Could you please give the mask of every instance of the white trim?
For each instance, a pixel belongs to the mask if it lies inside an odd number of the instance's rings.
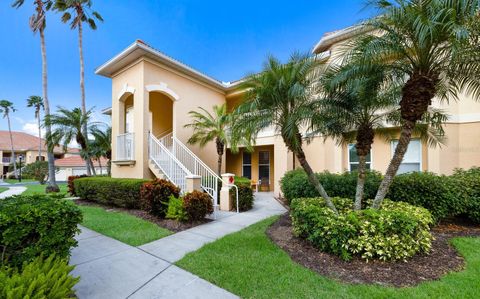
[[[180,98],[174,91],[170,89],[166,83],[162,82],[159,83],[161,84],[154,84],[146,85],[145,88],[148,92],[154,92],[156,91],[161,92],[166,94],[172,98],[176,101],[180,100]]]
[[[122,89],[119,93],[117,97],[117,100],[121,100],[124,95],[127,94],[132,94],[132,96],[135,92],[135,88],[126,84],[125,84]]]
[[[468,114],[462,114],[450,115],[448,120],[444,123],[465,123],[476,122],[480,122],[480,113],[470,113]]]

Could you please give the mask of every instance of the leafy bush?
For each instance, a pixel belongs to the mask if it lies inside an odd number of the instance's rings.
[[[77,241],[74,238],[75,234],[79,232],[77,225],[82,221],[82,215],[80,210],[74,203],[63,200],[50,197],[46,195],[33,195],[31,196],[17,196],[8,198],[0,201],[0,249],[7,264],[16,267],[20,267],[24,261],[28,262],[41,255],[47,255],[55,254],[62,258],[68,257],[70,248],[77,245]]]
[[[456,194],[464,203],[464,209],[456,212],[465,214],[469,219],[477,223],[480,223],[480,167],[474,167],[468,170],[457,169],[451,177],[455,186],[457,186],[457,190]]]
[[[434,218],[437,222],[442,219],[460,214],[465,210],[465,200],[459,195],[456,184],[452,178],[427,172],[412,172],[414,173],[403,174],[396,176],[389,190],[387,197],[395,201],[402,201],[416,206],[420,206],[429,210]]]
[[[311,198],[307,199],[294,199],[291,204],[291,214],[294,232],[298,236],[306,239],[319,249],[339,256],[345,260],[350,260],[355,254],[366,260],[374,259],[387,260],[404,260],[420,252],[426,252],[430,250],[432,237],[429,230],[433,220],[428,210],[405,203],[385,200],[380,210],[370,209],[359,211],[352,211],[353,202],[349,199],[335,198],[333,200],[339,211],[339,216],[335,215],[333,211],[326,207],[325,202],[322,198]]]
[[[235,184],[238,188],[238,193],[239,211],[247,211],[252,209],[254,200],[253,190],[251,188],[251,182],[248,178],[242,177],[235,177]],[[233,206],[234,211],[238,208],[236,206],[237,204],[236,199],[235,188],[230,189],[230,197],[232,198]]]
[[[149,180],[141,179],[131,179],[102,177],[87,177],[85,178],[78,178],[73,181],[75,193],[78,196],[82,199],[96,202],[107,205],[111,205],[126,208],[140,208],[140,190],[143,184]]]
[[[79,278],[74,278],[68,274],[73,270],[74,266],[69,266],[65,259],[57,258],[53,255],[45,259],[42,257],[38,257],[31,262],[23,265],[22,269],[6,268],[0,269],[0,298],[10,299],[23,298],[39,298],[60,299],[72,297],[74,293],[73,290],[74,285],[79,281]]]
[[[183,199],[183,206],[188,216],[189,220],[196,221],[204,219],[206,215],[213,213],[213,205],[211,197],[206,193],[195,190],[195,191],[186,194]]]
[[[34,163],[28,164],[25,167],[22,171],[22,178],[32,178],[39,182],[40,184],[44,184],[46,180],[48,173],[48,162],[46,161],[35,161]]]
[[[171,195],[168,202],[168,207],[166,215],[167,220],[168,219],[172,219],[183,222],[188,220],[188,216],[183,206],[183,197],[177,198],[172,195]]]
[[[340,174],[334,174],[326,172],[316,174],[328,194],[333,197],[349,198],[354,199],[356,191],[357,172],[347,172]],[[304,170],[302,169],[298,169],[287,172],[280,181],[282,193],[289,202],[295,198],[306,198],[319,196],[318,192],[315,189],[310,183]],[[366,176],[365,187],[365,198],[374,198],[382,178],[379,172],[369,171]]]
[[[168,203],[171,196],[178,197],[180,193],[180,189],[168,180],[160,179],[155,179],[157,180],[150,181],[143,184],[140,191],[141,205],[142,209],[153,215],[160,217],[165,217],[166,213],[167,213]]]
[[[74,185],[73,181],[79,178],[89,177],[86,175],[79,175],[74,176],[70,176],[67,178],[67,182],[68,192],[71,196],[76,196]]]

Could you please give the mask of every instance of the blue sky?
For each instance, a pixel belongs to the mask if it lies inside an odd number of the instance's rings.
[[[284,60],[294,51],[308,52],[324,33],[351,25],[369,16],[362,0],[326,1],[299,0],[295,1],[245,1],[129,0],[93,0],[94,8],[101,13],[106,22],[99,24],[98,31],[84,30],[84,42],[87,106],[96,108],[95,120],[108,121],[98,111],[111,105],[111,84],[110,79],[95,75],[93,70],[137,39],[141,39],[156,48],[181,61],[219,80],[232,81],[240,78],[249,73],[260,70],[267,54],[272,54]],[[18,110],[12,116],[12,129],[35,133],[34,111],[26,107],[26,98],[30,95],[41,95],[41,60],[38,36],[34,36],[28,26],[28,20],[33,11],[32,0],[26,0],[24,7],[17,10],[10,7],[12,0],[0,2],[0,89],[0,99],[7,99],[13,102]],[[61,23],[59,14],[48,13],[46,29],[49,81],[49,97],[53,108],[59,105],[71,108],[79,106],[80,102],[77,34],[66,25]],[[0,119],[0,130],[7,129],[6,120]]]

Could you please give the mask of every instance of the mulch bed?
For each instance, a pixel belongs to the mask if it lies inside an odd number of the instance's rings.
[[[205,223],[213,221],[209,219],[203,219],[202,221],[188,222],[181,222],[174,220],[168,219],[164,219],[151,215],[145,211],[138,209],[128,209],[102,205],[94,202],[77,199],[74,202],[79,205],[95,206],[103,208],[108,211],[113,211],[124,212],[153,223],[161,227],[169,230],[175,233],[183,231]]]
[[[449,242],[452,237],[467,236],[480,236],[480,227],[462,223],[458,224],[454,222],[442,224],[434,228],[432,232],[435,239],[432,243],[432,249],[430,254],[419,254],[406,261],[389,262],[373,261],[367,262],[357,257],[348,262],[342,260],[337,256],[322,252],[311,245],[308,241],[295,237],[292,232],[291,220],[287,212],[266,231],[271,240],[288,253],[294,261],[320,274],[343,282],[357,284],[372,284],[401,287],[417,285],[422,282],[438,279],[449,272],[462,270],[464,266],[464,260]]]

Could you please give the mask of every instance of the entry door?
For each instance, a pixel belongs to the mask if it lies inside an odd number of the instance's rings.
[[[270,152],[268,151],[259,151],[259,161],[258,167],[259,178],[261,181],[261,185],[264,186],[269,186],[270,184]]]

